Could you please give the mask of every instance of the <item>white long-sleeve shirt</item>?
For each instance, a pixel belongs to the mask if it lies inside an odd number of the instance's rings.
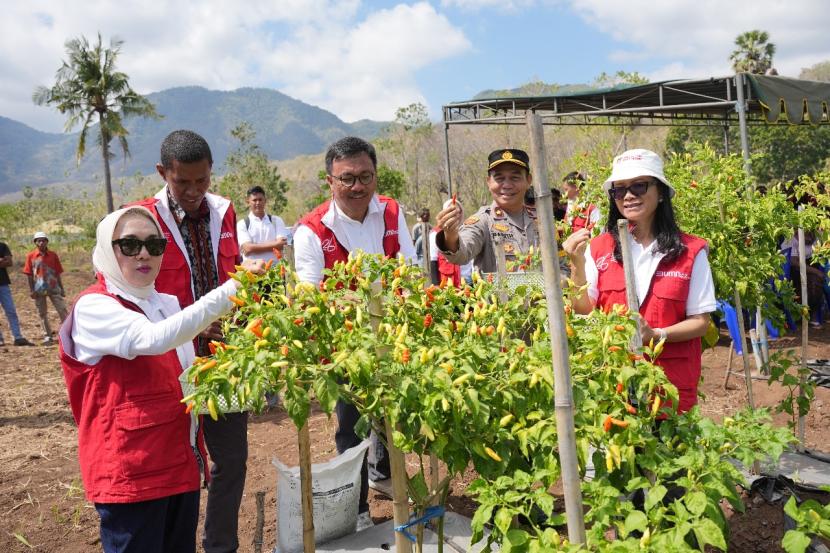
[[[158,355],[175,348],[180,362],[184,369],[193,363],[195,356],[192,340],[213,321],[231,310],[232,304],[228,298],[237,290],[236,282],[231,279],[182,310],[175,296],[154,292],[146,299],[140,299],[130,295],[108,282],[106,290],[135,304],[143,310],[144,314],[124,308],[116,299],[100,294],[88,294],[80,298],[74,308],[71,335],[75,350],[69,353],[80,362],[90,365],[96,364],[106,354],[132,360],[139,355]]]
[[[323,216],[322,221],[333,233],[339,242],[350,252],[362,251],[371,254],[383,254],[383,239],[385,230],[384,217],[385,207],[375,195],[370,202],[367,213],[362,222],[351,219],[338,207],[335,201],[331,202],[327,213]],[[316,284],[322,280],[325,263],[321,242],[319,238],[311,229],[304,225],[299,225],[294,237],[295,263],[299,280]],[[417,259],[414,247],[404,216],[403,210],[399,210],[398,223],[398,238],[401,255],[410,263],[415,263]]]

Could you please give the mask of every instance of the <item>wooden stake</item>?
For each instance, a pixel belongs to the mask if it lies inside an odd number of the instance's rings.
[[[264,521],[264,502],[265,492],[259,491],[255,493],[256,505],[256,515],[257,513],[255,532],[253,543],[254,547],[254,553],[262,553]]]
[[[398,526],[407,523],[409,519],[409,509],[407,487],[407,477],[404,454],[393,445],[393,429],[388,419],[384,421],[388,444],[393,496],[393,515],[394,525]],[[396,553],[411,553],[411,543],[402,532],[395,532]]]
[[[299,459],[301,486],[300,486],[302,510],[303,530],[303,547],[304,553],[313,553],[315,550],[315,534],[313,518],[313,506],[310,437],[308,422],[306,422],[298,433]]]
[[[407,485],[407,476],[404,455],[393,443],[393,429],[388,420],[384,420],[388,453],[389,457],[393,494],[393,517],[394,525],[398,526],[407,523],[409,518],[409,513]],[[371,286],[371,294],[369,304],[370,325],[376,331],[383,318],[382,291],[380,282],[373,282]],[[411,553],[411,542],[400,532],[395,532],[396,553]],[[388,352],[380,350],[375,353],[380,363]]]
[[[629,312],[633,312],[639,314],[639,306],[640,308],[633,258],[631,252],[629,227],[627,219],[620,219],[617,221],[618,233],[621,249],[626,286],[626,296]],[[642,352],[642,338],[640,332],[640,317],[636,317],[637,331],[632,338],[632,349],[637,353]]]
[[[569,360],[567,337],[565,327],[564,303],[561,287],[558,248],[555,238],[553,209],[545,159],[545,149],[542,123],[539,114],[528,112],[526,118],[530,139],[534,191],[536,196],[537,215],[540,226],[540,242],[552,352],[557,430],[569,541],[573,544],[584,544],[586,540],[583,506],[576,448],[574,424],[574,405]]]
[[[809,334],[809,316],[807,282],[807,272],[805,251],[806,249],[804,229],[799,227],[798,232],[799,258],[799,267],[801,283],[801,293],[802,315],[801,325],[802,329],[802,344],[801,351],[802,373],[799,384],[799,399],[805,398],[805,376],[807,368],[807,354]],[[799,439],[798,450],[803,452],[805,445],[805,438],[806,428],[804,416],[799,416],[797,425],[798,439]],[[803,206],[799,206],[799,212],[803,210]]]

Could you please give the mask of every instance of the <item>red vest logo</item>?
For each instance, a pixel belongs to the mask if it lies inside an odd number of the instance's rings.
[[[606,254],[596,259],[595,263],[599,271],[604,271],[608,269],[608,265],[612,254]]]
[[[398,230],[396,229],[390,229],[385,231],[384,238],[391,236],[399,235],[398,234]]]
[[[661,277],[678,278],[684,280],[690,280],[690,274],[685,272],[679,271],[667,271],[659,270],[655,272],[655,277]]]
[[[321,247],[323,252],[327,253],[331,253],[336,250],[336,246],[334,238],[328,238],[321,241]]]
[[[233,238],[233,233],[230,231],[225,231],[220,234],[220,239]]]

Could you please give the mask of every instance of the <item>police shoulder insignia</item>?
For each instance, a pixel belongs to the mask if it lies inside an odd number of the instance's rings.
[[[493,226],[494,229],[500,232],[507,232],[510,230],[508,226],[504,224],[500,223],[495,223]]]
[[[493,214],[494,212],[494,216],[501,218],[503,218],[505,214],[504,215],[504,211],[500,208],[495,208]]]
[[[464,221],[464,225],[472,225],[478,222],[480,219],[477,215],[473,215],[469,217]]]

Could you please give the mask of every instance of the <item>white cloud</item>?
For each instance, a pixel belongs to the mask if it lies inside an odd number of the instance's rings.
[[[442,0],[441,3],[444,6],[452,6],[469,10],[476,10],[488,8],[495,8],[502,10],[514,11],[523,8],[531,7],[538,2],[535,0]]]
[[[654,80],[731,74],[732,70],[728,59],[733,50],[735,37],[746,31],[758,29],[767,31],[777,49],[773,62],[780,74],[797,77],[802,68],[830,58],[830,44],[826,37],[826,30],[830,25],[830,14],[823,0],[798,0],[787,2],[776,0],[677,0],[662,2],[651,0],[628,0],[624,2],[609,2],[605,0],[571,0],[572,6],[586,22],[629,46],[609,55],[612,61],[637,64],[645,60],[665,60],[665,65],[647,74]]]
[[[82,35],[93,38],[100,29],[107,42],[112,34],[125,41],[118,64],[139,92],[146,93],[174,86],[196,85],[225,90],[246,86],[271,86],[297,98],[332,111],[347,121],[361,118],[392,119],[396,107],[424,99],[415,79],[416,71],[436,61],[468,51],[472,47],[463,32],[426,2],[371,11],[362,7],[359,0],[251,0],[235,3],[218,0],[159,0],[152,2],[107,2],[103,0],[80,3],[55,0],[36,0],[28,2],[7,2],[0,25],[0,113],[46,130],[60,130],[63,117],[50,108],[32,106],[30,97],[36,85],[50,85],[64,55],[65,40]]]

